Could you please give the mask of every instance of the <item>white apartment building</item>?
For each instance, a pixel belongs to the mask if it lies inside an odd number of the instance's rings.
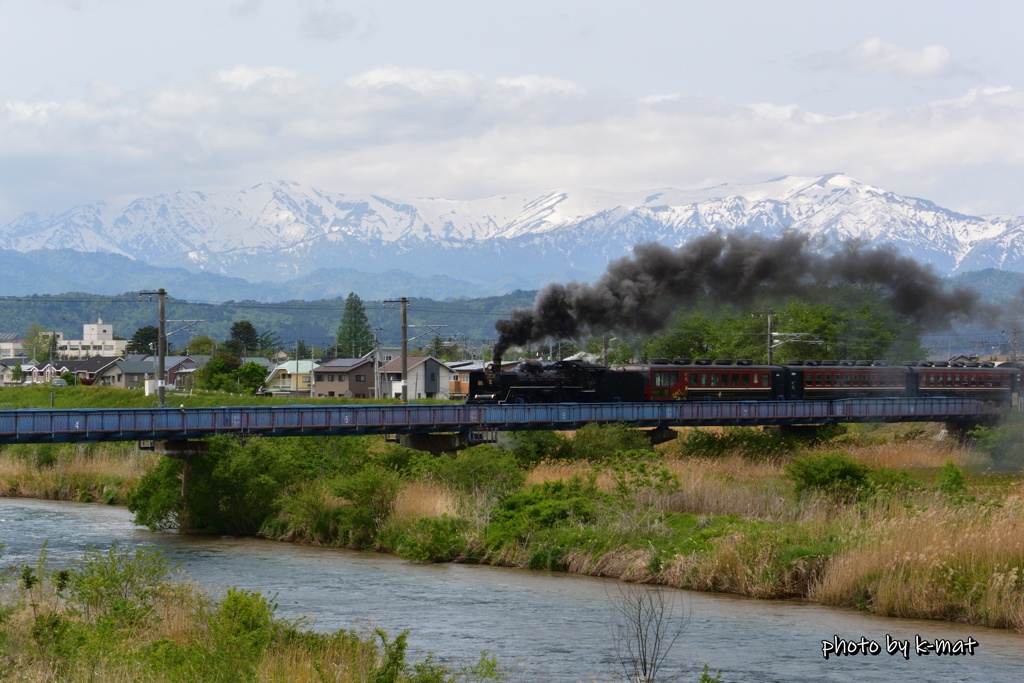
[[[83,324],[82,340],[66,340],[58,333],[57,351],[59,356],[65,359],[86,358],[94,356],[124,356],[129,340],[115,340],[112,325],[103,323],[102,318],[95,324]]]
[[[97,323],[83,325],[82,340],[66,340],[61,332],[55,332],[57,339],[57,354],[60,359],[79,359],[97,356],[124,356],[129,341],[114,339],[112,325],[103,323],[101,318]],[[10,333],[0,333],[0,360],[30,356],[34,350],[24,348],[23,340]]]

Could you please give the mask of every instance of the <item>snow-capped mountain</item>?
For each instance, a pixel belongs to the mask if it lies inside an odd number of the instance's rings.
[[[535,287],[566,278],[593,279],[603,272],[609,261],[628,254],[635,244],[656,241],[673,247],[715,230],[775,236],[789,229],[804,232],[822,246],[853,240],[869,245],[888,244],[945,274],[991,267],[1024,271],[1024,218],[967,216],[940,207],[929,201],[897,195],[837,173],[818,177],[784,177],[753,185],[725,185],[693,190],[665,189],[641,192],[553,191],[536,195],[521,193],[464,201],[430,198],[402,199],[371,195],[334,194],[288,182],[263,183],[238,192],[206,193],[194,191],[139,198],[120,208],[101,202],[50,215],[26,214],[0,228],[0,248],[20,252],[61,249],[122,256],[152,265],[241,278],[251,282],[294,280],[320,269],[346,269],[378,274],[395,268],[422,276],[446,276],[480,284],[504,281]]]

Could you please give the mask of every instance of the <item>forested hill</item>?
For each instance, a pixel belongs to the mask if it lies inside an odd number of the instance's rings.
[[[234,301],[215,303],[189,302],[168,297],[166,311],[169,344],[182,347],[191,335],[208,335],[218,340],[229,338],[232,323],[248,319],[260,333],[272,330],[287,347],[299,340],[318,347],[333,344],[345,305],[345,297],[313,301],[292,301],[273,303]],[[157,304],[155,298],[129,293],[117,296],[101,296],[78,293],[20,297],[0,297],[0,332],[23,334],[33,324],[62,333],[69,339],[81,339],[83,325],[100,319],[112,325],[116,336],[129,340],[138,328],[157,324]],[[494,323],[514,309],[532,306],[536,291],[517,291],[501,296],[451,301],[440,301],[410,296],[408,309],[409,337],[426,346],[435,335],[474,345],[495,339]],[[397,302],[363,300],[371,324],[384,345],[397,345],[400,340],[400,308]]]

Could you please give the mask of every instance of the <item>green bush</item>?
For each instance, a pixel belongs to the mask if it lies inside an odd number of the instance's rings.
[[[948,460],[942,467],[939,472],[937,480],[937,485],[940,492],[945,496],[952,499],[959,499],[965,496],[967,488],[963,472],[952,460]]]
[[[788,477],[794,482],[794,487],[797,494],[813,491],[818,491],[830,494],[843,499],[855,499],[870,488],[869,473],[871,469],[841,452],[820,452],[795,458],[786,469]]]
[[[508,451],[492,445],[480,445],[463,450],[454,457],[425,458],[419,462],[418,468],[422,474],[454,490],[481,498],[496,501],[521,488],[525,480],[525,474],[520,468],[517,459]]]
[[[333,493],[345,499],[350,505],[339,509],[339,531],[342,537],[347,537],[347,544],[353,547],[366,547],[373,543],[390,515],[401,486],[401,479],[398,473],[371,463],[358,472],[335,480],[332,484]]]
[[[604,460],[622,451],[641,450],[653,450],[649,437],[643,432],[620,423],[599,425],[592,422],[580,428],[569,442],[569,447],[568,451],[573,459],[596,461]]]
[[[115,545],[105,553],[90,547],[81,558],[74,560],[75,567],[70,576],[69,594],[80,607],[86,619],[102,625],[117,627],[131,627],[145,622],[153,614],[155,597],[161,588],[170,580],[171,567],[160,552],[152,548],[139,548],[131,551],[120,549]]]
[[[595,519],[598,504],[604,497],[597,489],[593,480],[585,481],[577,476],[567,481],[554,481],[538,484],[509,496],[496,509],[487,532],[487,545],[489,549],[498,550],[510,543],[523,543],[539,530],[555,528],[572,523],[589,523]]]
[[[683,454],[696,457],[716,458],[736,454],[746,458],[761,460],[775,460],[799,447],[824,438],[832,433],[827,431],[823,434],[815,431],[802,436],[794,434],[784,435],[776,431],[767,431],[761,428],[739,427],[731,427],[718,432],[702,429],[689,430],[678,446]]]
[[[564,436],[556,432],[546,431],[527,431],[513,433],[509,438],[512,453],[521,466],[526,468],[534,466],[546,460],[560,460],[572,457],[572,450],[570,441]]]
[[[405,530],[397,544],[396,552],[400,557],[416,562],[448,562],[465,557],[469,545],[467,537],[470,527],[468,520],[466,520],[445,515],[438,518],[423,517],[418,519],[409,529]]]
[[[299,540],[316,545],[329,545],[338,542],[342,514],[341,507],[327,489],[321,480],[296,485],[277,501],[278,511],[274,517],[266,522],[261,530],[261,535],[284,540]]]

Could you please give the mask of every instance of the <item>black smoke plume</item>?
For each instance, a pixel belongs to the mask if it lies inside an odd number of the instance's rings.
[[[811,252],[806,235],[790,234],[773,240],[755,236],[710,234],[673,249],[654,243],[637,246],[631,256],[614,261],[595,283],[550,284],[539,292],[533,310],[514,310],[509,319],[495,323],[499,336],[494,353],[499,359],[508,347],[554,338],[566,339],[612,332],[650,334],[663,328],[674,309],[692,303],[706,295],[716,301],[743,304],[760,294],[790,295],[811,284],[856,284],[880,287],[896,312],[929,329],[948,325],[954,317],[995,318],[996,308],[979,303],[980,294],[971,288],[947,288],[931,268],[897,254],[893,248],[866,248],[852,243],[825,254]]]

